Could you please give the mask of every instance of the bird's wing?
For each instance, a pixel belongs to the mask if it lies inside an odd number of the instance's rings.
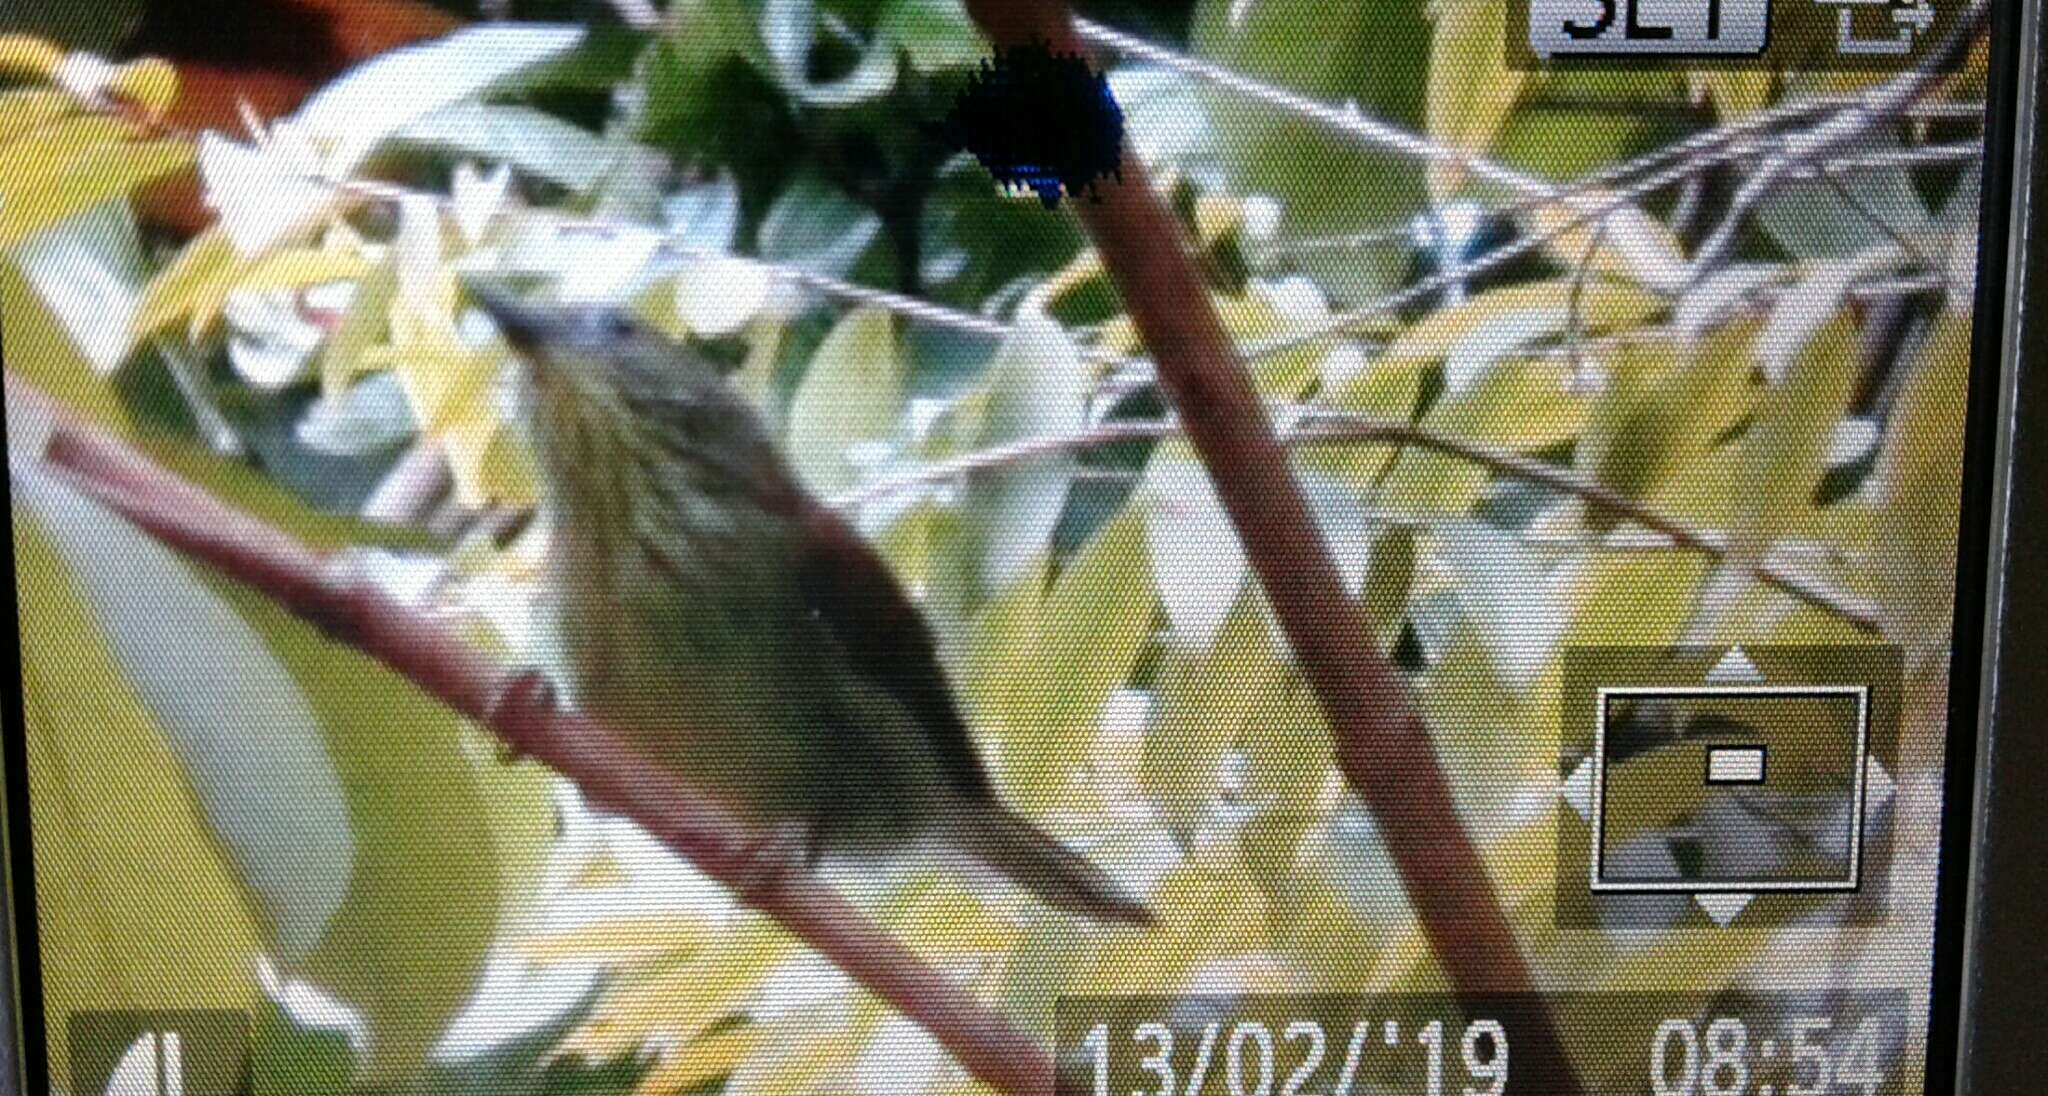
[[[991,795],[985,772],[957,710],[928,625],[881,558],[849,524],[822,505],[806,499],[802,519],[804,532],[795,567],[801,595],[814,616],[826,626],[865,679],[874,682],[921,723],[936,759],[959,793],[973,799]]]

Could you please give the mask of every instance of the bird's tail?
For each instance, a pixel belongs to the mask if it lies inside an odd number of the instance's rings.
[[[1154,919],[1149,908],[1114,882],[1106,872],[1002,805],[983,802],[963,807],[945,830],[959,849],[971,859],[1013,881],[1052,907],[1109,922],[1147,925]]]

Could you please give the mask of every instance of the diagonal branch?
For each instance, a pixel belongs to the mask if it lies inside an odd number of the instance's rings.
[[[336,638],[369,653],[459,713],[489,728],[517,751],[537,758],[576,782],[596,806],[631,818],[680,855],[773,918],[871,991],[923,1026],[975,1077],[1002,1092],[1040,1096],[1052,1090],[1053,1062],[1045,1049],[1030,1035],[922,962],[911,950],[806,872],[789,872],[764,882],[756,854],[762,837],[718,803],[655,764],[597,723],[548,705],[530,686],[531,677],[492,663],[447,626],[401,605],[352,574],[345,555],[323,553],[215,498],[104,431],[69,420],[51,398],[9,373],[4,380],[10,423],[25,414],[56,420],[44,452],[18,459],[42,459],[73,483],[165,544],[260,591]]]
[[[1075,204],[1143,339],[1153,352],[1159,377],[1205,465],[1292,649],[1333,730],[1341,769],[1375,818],[1420,924],[1450,984],[1464,1002],[1476,1007],[1488,993],[1530,993],[1535,984],[1481,857],[1462,824],[1428,730],[1401,675],[1379,650],[1341,579],[1273,428],[1191,262],[1180,226],[1152,188],[1142,163],[1127,154],[1119,183],[1104,185],[1100,201]],[[1014,48],[1041,42],[1059,53],[1082,54],[1065,5],[1057,0],[967,0],[970,13],[995,43]],[[1517,1034],[1517,1064],[1561,1096],[1579,1091],[1568,1055],[1546,1010],[1531,1008],[1527,1035]]]

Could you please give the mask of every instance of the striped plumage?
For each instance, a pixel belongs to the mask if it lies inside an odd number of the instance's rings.
[[[752,408],[700,357],[606,309],[541,310],[483,291],[477,295],[527,364],[524,414],[547,489],[552,524],[547,585],[565,692],[579,708],[631,736],[642,749],[767,827],[799,821],[832,851],[889,848],[934,839],[1006,874],[1054,905],[1109,919],[1143,920],[1146,912],[1089,863],[1038,832],[997,800],[961,719],[926,624],[883,562],[852,528],[803,489]]]

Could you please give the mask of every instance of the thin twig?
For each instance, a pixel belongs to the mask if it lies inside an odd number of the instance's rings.
[[[1748,149],[1731,144],[1746,129],[1739,125],[1699,134],[1615,168],[1595,172],[1583,179],[1588,191],[1596,191],[1615,179],[1637,175],[1641,167],[1657,163],[1670,165],[1605,196],[1605,201],[1589,202],[1590,192],[1573,193],[1575,213],[1546,231],[1517,238],[1464,263],[1448,267],[1405,288],[1338,313],[1322,323],[1291,334],[1270,339],[1241,351],[1247,361],[1256,362],[1342,335],[1358,325],[1402,309],[1452,285],[1490,271],[1624,209],[1641,198],[1712,167],[1747,154]],[[1926,90],[1917,70],[1882,86],[1855,103],[1899,104]],[[1124,360],[1110,383],[1144,384],[1138,374],[1149,364],[1140,357]],[[1549,203],[1538,201],[1511,206],[1507,213],[1536,208]],[[1765,111],[1745,123],[1772,116]]]
[[[870,287],[791,265],[682,243],[679,234],[645,224],[563,212],[543,207],[526,207],[517,214],[562,232],[620,239],[652,239],[664,255],[683,260],[740,259],[758,265],[778,279],[803,286],[851,304],[880,308],[918,321],[1000,340],[1015,331],[1011,324],[902,293]],[[451,196],[374,179],[340,179],[316,175],[299,175],[298,180],[329,188],[337,194],[392,204],[409,199],[426,199],[445,211],[454,209]]]
[[[1580,211],[1543,232],[1522,236],[1472,259],[1451,265],[1402,289],[1342,311],[1321,322],[1292,333],[1263,340],[1239,351],[1247,362],[1257,362],[1345,334],[1357,326],[1405,308],[1456,284],[1493,270],[1625,208],[1644,196],[1736,155],[1724,148],[1672,166],[1607,197],[1607,201],[1577,207]],[[1152,363],[1141,356],[1126,359],[1105,385],[1132,389],[1149,382]]]
[[[1384,442],[1424,449],[1461,459],[1507,477],[1529,482],[1625,516],[1676,545],[1718,560],[1729,559],[1729,541],[1724,533],[1696,528],[1580,473],[1502,448],[1444,435],[1411,422],[1323,408],[1302,408],[1279,436],[1283,445]],[[968,474],[1141,440],[1159,440],[1183,433],[1178,419],[1116,420],[1073,433],[1033,438],[962,455],[876,481],[832,499],[835,508],[852,509],[907,491],[952,481]],[[1745,565],[1754,578],[1800,601],[1845,620],[1861,631],[1876,635],[1880,630],[1879,609],[1867,600],[1842,591],[1781,561],[1763,560]]]
[[[1072,25],[1078,37],[1272,105],[1373,146],[1424,161],[1458,166],[1479,177],[1533,197],[1556,197],[1562,192],[1556,184],[1370,115],[1353,102],[1332,105],[1256,79],[1217,64],[1182,54],[1087,19],[1075,18]]]
[[[1757,154],[1755,142],[1740,143],[1772,126],[1842,104],[1857,106],[1877,97],[1897,98],[1889,84],[1863,97],[1823,97],[1784,104],[1691,136],[1629,162],[1596,171],[1562,186],[1527,177],[1512,185],[1531,197],[1498,211],[1515,216],[1564,200],[1575,199],[1678,159],[1682,164],[1639,181],[1542,234],[1521,238],[1412,286],[1349,311],[1329,325],[1245,349],[1247,360],[1258,361],[1318,341],[1357,323],[1386,314],[1512,260],[1559,237],[1619,211],[1659,189],[1737,157]],[[998,340],[1013,333],[1015,325],[905,294],[874,288],[774,261],[754,259],[775,276],[849,303],[880,308],[914,320]],[[1459,164],[1481,176],[1498,174],[1502,182],[1520,174],[1475,156],[1346,109],[1322,106],[1316,117],[1330,115],[1361,134],[1374,134],[1387,148]],[[527,209],[524,215],[557,220],[568,231],[657,235],[667,255],[688,259],[728,257],[723,253],[685,245],[673,235],[647,225],[571,215],[543,209]],[[378,180],[307,176],[303,179],[358,198],[392,201],[419,195],[448,208],[449,197]],[[1093,347],[1082,347],[1083,360],[1109,368],[1111,393],[1147,383],[1150,361]],[[1199,74],[1258,84],[1228,70],[1155,48],[1108,28],[1096,28],[1103,39],[1147,57],[1173,56]],[[1943,163],[1955,157],[1953,149],[1938,154]],[[1374,233],[1382,239],[1393,231]]]
[[[11,415],[45,414],[57,420],[41,459],[53,470],[163,543],[267,595],[338,640],[370,654],[462,715],[491,729],[517,751],[539,759],[577,783],[593,804],[631,819],[753,907],[769,915],[872,992],[924,1027],[976,1078],[1003,1092],[1041,1096],[1052,1091],[1053,1063],[1045,1049],[1012,1022],[922,962],[908,948],[811,875],[787,871],[763,883],[756,859],[761,837],[724,807],[596,722],[542,702],[528,675],[495,665],[443,623],[398,603],[344,566],[349,557],[321,553],[275,527],[224,504],[108,433],[68,418],[49,397],[8,372],[4,392]]]
[[[152,339],[152,345],[163,358],[166,368],[194,421],[195,427],[212,451],[221,456],[240,457],[247,452],[246,446],[237,430],[224,414],[209,388],[204,368],[187,353],[184,347],[167,338]]]
[[[1928,93],[1945,75],[1946,68],[1974,44],[1989,13],[1987,0],[1974,0],[1944,41],[1938,43],[1914,69],[1880,87],[1811,129],[1790,136],[1779,154],[1768,161],[1739,188],[1720,222],[1695,253],[1689,282],[1695,286],[1717,267],[1754,208],[1795,170],[1862,135],[1876,125],[1897,117],[1904,108]]]

